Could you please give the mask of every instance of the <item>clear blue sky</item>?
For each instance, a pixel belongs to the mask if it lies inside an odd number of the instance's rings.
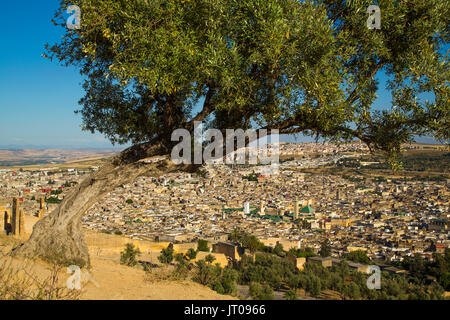
[[[0,53],[0,146],[12,145],[17,146],[87,147],[108,147],[112,145],[100,135],[93,135],[87,132],[82,132],[80,127],[81,121],[80,115],[74,115],[74,110],[79,109],[78,101],[83,95],[81,87],[82,79],[77,70],[61,66],[56,62],[51,62],[41,56],[44,50],[45,43],[56,43],[63,33],[63,29],[54,26],[51,21],[59,3],[59,0],[31,1],[21,1],[7,0],[2,2],[0,13],[0,28],[1,32]]]
[[[60,66],[56,61],[52,62],[41,57],[46,43],[52,44],[58,41],[64,30],[51,24],[51,20],[59,4],[59,0],[31,1],[21,1],[7,0],[2,2],[0,13],[0,28],[1,32],[0,53],[0,148],[9,146],[20,147],[92,147],[96,148],[113,146],[103,136],[81,131],[81,117],[74,114],[74,110],[79,109],[78,101],[83,95],[81,87],[82,78],[76,69]],[[391,97],[386,91],[380,91],[380,96],[376,103],[377,107],[389,106]]]

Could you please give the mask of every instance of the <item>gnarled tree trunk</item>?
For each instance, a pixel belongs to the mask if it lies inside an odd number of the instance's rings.
[[[169,170],[170,163],[166,160],[157,163],[147,164],[138,160],[160,154],[164,154],[167,150],[155,147],[150,148],[146,145],[139,145],[128,149],[100,168],[100,170],[92,174],[68,193],[58,207],[34,226],[32,234],[27,242],[13,250],[12,254],[33,258],[38,257],[48,260],[54,260],[63,264],[74,264],[80,266],[89,266],[90,262],[88,250],[82,230],[81,219],[88,209],[101,199],[105,195],[121,185],[131,183],[138,177],[142,175],[150,175],[157,176]],[[181,169],[177,167],[172,169]]]

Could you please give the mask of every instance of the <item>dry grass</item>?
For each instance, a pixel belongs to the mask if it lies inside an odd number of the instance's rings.
[[[30,260],[23,261],[14,259],[9,256],[11,249],[20,245],[23,241],[12,236],[0,235],[0,300],[78,300],[83,292],[75,290],[69,290],[60,279],[63,273],[64,268],[56,263],[53,263],[47,266],[47,272],[45,276],[38,276],[33,272],[31,267],[36,263]]]
[[[154,268],[152,267],[144,268],[145,272],[144,279],[144,281],[151,283],[169,282],[185,280],[182,277],[177,275],[174,271],[174,267],[172,266],[164,266],[162,267]]]
[[[4,259],[0,264],[0,300],[78,300],[82,292],[78,290],[71,290],[61,284],[60,277],[63,268],[55,263],[48,268],[50,273],[47,277],[41,278],[35,275],[30,269],[29,265],[26,261],[19,266],[15,266],[12,259]]]

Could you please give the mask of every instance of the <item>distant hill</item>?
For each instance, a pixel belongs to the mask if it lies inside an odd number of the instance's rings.
[[[57,164],[78,161],[94,160],[113,156],[119,153],[120,151],[116,149],[0,149],[0,167],[21,166],[51,164]]]

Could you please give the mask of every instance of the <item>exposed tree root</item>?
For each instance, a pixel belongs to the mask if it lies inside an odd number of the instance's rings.
[[[67,194],[59,206],[47,216],[35,224],[31,237],[21,246],[16,248],[12,251],[12,255],[19,255],[31,258],[38,257],[48,260],[55,260],[62,264],[74,264],[80,266],[89,266],[90,262],[88,250],[82,230],[81,221],[82,216],[97,202],[104,196],[123,184],[131,183],[138,177],[143,175],[150,176],[158,176],[166,172],[193,169],[181,166],[176,166],[168,160],[147,164],[138,160],[164,154],[165,148],[158,146],[149,147],[147,143],[138,146],[134,146],[124,151],[118,156],[113,159],[83,181]]]

